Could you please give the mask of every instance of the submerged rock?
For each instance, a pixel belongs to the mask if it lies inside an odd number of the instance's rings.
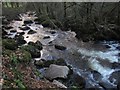
[[[67,76],[69,72],[69,68],[67,66],[63,66],[52,64],[51,64],[49,68],[45,71],[45,77],[51,80],[57,78],[67,78]]]
[[[70,74],[68,78],[67,85],[70,87],[68,88],[72,88],[72,86],[76,86],[78,88],[85,88],[86,82],[84,78],[76,73],[77,72],[72,72],[71,75]]]
[[[55,48],[59,50],[66,50],[66,47],[58,45],[55,45]]]
[[[60,82],[56,80],[52,80],[54,81],[52,83],[56,85],[60,88],[67,88],[65,85]]]

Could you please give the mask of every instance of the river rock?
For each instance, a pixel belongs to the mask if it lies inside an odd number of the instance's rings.
[[[110,87],[112,90],[112,88],[116,88],[114,87],[108,83],[103,81],[100,81],[99,84],[103,89],[104,87],[104,90],[110,90]],[[115,89],[115,90],[116,90],[117,89]]]
[[[113,83],[117,85],[120,80],[120,71],[115,71],[117,72],[113,72],[109,78],[109,80]],[[115,80],[117,81],[114,81]]]
[[[14,28],[11,26],[5,26],[4,28],[7,30]]]
[[[120,90],[120,80],[117,85],[117,89]]]
[[[99,72],[95,71],[91,71],[92,75],[93,73],[93,78],[97,81],[101,81],[99,80],[103,77],[102,76]]]
[[[24,33],[26,32],[17,32],[17,34],[22,35],[26,34]]]
[[[63,66],[67,65],[65,61],[66,60],[59,58],[61,59],[53,60],[45,60],[43,59],[39,60],[35,60],[35,62],[34,62],[36,66],[43,67],[48,67],[52,64],[63,65]]]
[[[112,64],[112,68],[115,69],[117,68],[120,69],[120,63],[115,62],[113,63]]]
[[[9,32],[13,33],[18,32],[16,30],[12,30]]]
[[[29,30],[30,28],[26,26],[24,27],[19,27],[20,29],[26,31],[24,30]]]
[[[115,48],[120,50],[120,46],[117,47]]]
[[[55,45],[55,48],[59,50],[66,50],[66,47],[58,45]]]
[[[31,30],[27,33],[30,34],[34,34],[38,32]]]
[[[108,45],[105,45],[106,48],[112,48]]]
[[[43,37],[43,39],[49,39],[50,37],[51,36],[47,36]]]
[[[60,82],[56,80],[52,80],[54,81],[52,83],[56,85],[60,88],[67,88],[65,85]]]
[[[24,21],[25,26],[27,24],[32,24],[34,22],[30,20],[26,20],[28,21]]]
[[[15,38],[19,46],[20,45],[27,43],[24,39],[25,38],[21,35],[16,35]]]
[[[67,66],[63,66],[52,64],[51,64],[49,68],[45,71],[45,77],[51,80],[57,78],[67,78],[67,76],[69,72],[69,68]]]
[[[49,33],[53,34],[57,33],[54,31],[49,31]]]

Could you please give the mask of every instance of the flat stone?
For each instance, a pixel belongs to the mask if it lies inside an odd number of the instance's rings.
[[[52,64],[51,64],[49,68],[45,71],[45,77],[51,80],[57,78],[67,78],[67,76],[69,72],[69,68],[67,66],[63,66]]]

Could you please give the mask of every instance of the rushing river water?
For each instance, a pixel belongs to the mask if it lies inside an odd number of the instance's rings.
[[[24,37],[24,41],[25,39],[28,43],[29,41],[36,42],[38,39],[43,45],[43,49],[39,52],[41,52],[41,56],[40,58],[36,58],[36,60],[44,59],[45,60],[56,60],[60,58],[63,58],[69,66],[70,65],[73,69],[73,71],[77,73],[81,76],[86,80],[86,86],[87,88],[94,87],[98,87],[102,89],[104,88],[102,87],[109,88],[116,88],[118,82],[120,78],[120,46],[119,42],[112,41],[96,42],[98,43],[92,42],[87,42],[87,43],[77,40],[75,37],[76,34],[74,32],[70,31],[52,30],[48,28],[45,28],[41,25],[33,23],[26,26],[30,28],[30,29],[37,32],[37,33],[32,34],[28,34],[29,29],[24,31],[19,28],[20,27],[26,27],[24,26],[23,25],[23,21],[13,21],[10,25],[15,28],[11,29],[13,30],[14,29],[18,31],[15,33],[11,33],[10,30],[7,30],[7,31],[10,35],[7,36],[13,38],[17,33],[18,32],[25,32]],[[58,45],[66,47],[67,49],[62,51],[57,49],[55,49],[54,45]],[[23,19],[25,19],[27,16],[22,15]],[[101,86],[100,82],[104,84]],[[45,38],[43,37],[48,37],[49,35],[49,38]],[[32,18],[28,18],[26,19],[30,19]],[[114,64],[116,65],[118,66],[114,66]]]

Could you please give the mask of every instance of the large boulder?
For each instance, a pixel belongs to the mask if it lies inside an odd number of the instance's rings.
[[[52,64],[51,64],[49,68],[45,71],[45,77],[51,80],[57,78],[67,78],[67,76],[69,72],[69,68],[67,66],[63,66]]]

